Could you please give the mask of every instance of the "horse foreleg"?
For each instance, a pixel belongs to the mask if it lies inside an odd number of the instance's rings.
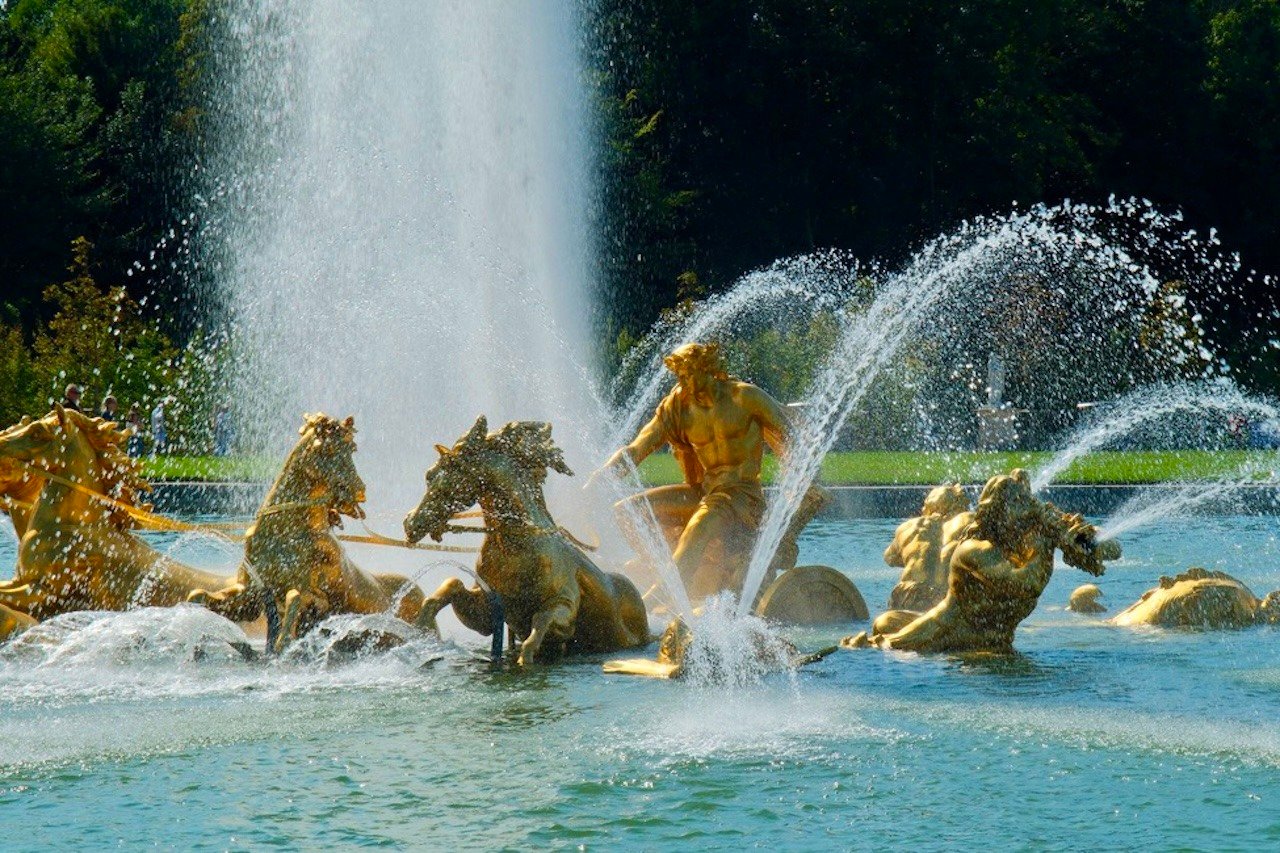
[[[6,641],[22,633],[37,624],[36,620],[25,613],[0,605],[0,642]]]
[[[420,629],[438,634],[436,615],[445,608],[452,606],[455,614],[464,626],[485,636],[491,635],[496,628],[492,623],[492,611],[487,593],[478,586],[467,588],[459,578],[449,578],[429,597],[423,601],[413,623]]]
[[[243,583],[237,582],[215,592],[201,589],[193,590],[187,597],[187,602],[200,605],[231,621],[238,622],[250,622],[261,616],[264,606],[262,596],[256,591],[252,591]]]
[[[558,604],[550,608],[535,613],[531,621],[531,631],[522,644],[518,662],[522,666],[532,664],[548,635],[553,632],[565,637],[571,633],[573,613],[567,604]]]
[[[302,610],[302,593],[296,589],[290,589],[286,595],[284,610],[281,618],[280,629],[274,639],[273,653],[279,654],[289,642],[295,638]]]
[[[285,597],[283,613],[280,619],[280,627],[274,642],[274,649],[277,653],[281,651],[291,642],[297,638],[300,632],[309,631],[318,621],[331,611],[328,600],[323,597],[310,592],[303,592],[297,589],[290,589]]]

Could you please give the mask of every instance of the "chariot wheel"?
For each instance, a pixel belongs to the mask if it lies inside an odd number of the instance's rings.
[[[869,616],[867,605],[854,583],[845,575],[830,567],[821,565],[797,566],[784,572],[765,590],[756,608],[758,615],[776,622],[798,625],[821,625],[844,624],[868,620]]]

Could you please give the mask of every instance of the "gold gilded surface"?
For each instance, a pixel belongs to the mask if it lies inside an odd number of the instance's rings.
[[[602,666],[604,673],[668,679],[694,674],[709,682],[730,683],[747,671],[759,674],[796,668],[819,661],[838,650],[835,645],[807,654],[800,654],[789,641],[773,633],[760,621],[742,623],[740,627],[746,631],[746,635],[724,647],[714,640],[699,647],[693,631],[683,619],[673,619],[659,639],[656,659],[638,658],[608,660]]]
[[[1103,591],[1095,584],[1083,584],[1075,589],[1071,595],[1066,609],[1075,612],[1089,614],[1105,612],[1108,608],[1099,601]]]
[[[519,662],[524,665],[567,652],[603,652],[643,646],[649,641],[647,617],[641,595],[626,577],[603,571],[558,527],[546,506],[543,487],[549,470],[572,476],[559,448],[552,442],[550,424],[535,422],[513,422],[489,434],[484,416],[450,448],[437,445],[439,458],[426,475],[426,490],[418,507],[405,518],[404,529],[410,543],[429,535],[438,542],[457,513],[479,503],[486,533],[475,571],[480,583],[470,587],[457,578],[448,579],[423,605],[416,624],[434,630],[436,614],[449,606],[465,626],[487,636],[503,627],[495,624],[490,589],[500,597],[506,625],[520,643]]]
[[[727,375],[717,345],[693,343],[678,348],[663,361],[679,381],[631,443],[615,452],[600,469],[621,473],[668,444],[681,467],[685,483],[649,489],[619,503],[619,523],[642,554],[641,537],[631,526],[629,504],[644,502],[650,506],[673,551],[673,559],[694,601],[724,590],[741,591],[750,554],[766,507],[760,476],[765,445],[783,458],[791,424],[784,407],[762,389]],[[826,501],[825,495],[815,487],[806,495],[781,544],[761,588],[770,584],[777,572],[794,566],[799,551],[795,539]]]
[[[949,555],[949,588],[944,600],[925,613],[897,610],[880,615],[870,632],[846,638],[841,645],[858,648],[870,646],[925,652],[1011,652],[1016,626],[1033,611],[1052,574],[1055,551],[1060,550],[1066,563],[1098,577],[1104,572],[1104,560],[1118,559],[1121,547],[1113,540],[1097,541],[1095,528],[1078,515],[1066,514],[1032,496],[1027,472],[1015,469],[1011,474],[994,476],[985,485],[969,525],[959,534]]]
[[[948,571],[943,549],[972,520],[969,515],[970,501],[959,485],[938,486],[930,491],[923,503],[921,514],[902,523],[895,532],[894,538],[884,552],[886,565],[903,568],[900,579],[890,594],[888,605],[890,609],[924,612],[939,603],[945,597],[948,587]],[[947,524],[958,516],[962,520],[956,524]]]
[[[137,464],[122,451],[125,435],[111,423],[59,406],[41,419],[23,421],[0,434],[0,480],[19,539],[15,578],[0,585],[0,605],[38,620],[77,610],[122,610],[143,606],[169,606],[183,602],[193,590],[225,585],[230,579],[189,567],[160,553],[130,532],[134,521],[124,509],[139,506],[139,495],[149,487],[139,474]]]
[[[1248,627],[1257,624],[1274,624],[1280,621],[1280,591],[1273,592],[1264,599],[1258,599],[1247,586],[1227,573],[1195,567],[1174,577],[1161,577],[1158,586],[1144,593],[1139,600],[1111,620],[1113,624],[1124,626],[1144,625],[1177,628],[1227,629]]]
[[[781,574],[762,594],[756,609],[757,614],[773,622],[796,625],[845,625],[866,620],[869,614],[865,601],[853,582],[845,575],[828,566],[812,565],[794,567]]]
[[[245,536],[245,558],[234,583],[193,593],[191,600],[218,610],[233,609],[260,612],[266,595],[281,616],[279,630],[274,639],[276,651],[326,617],[346,613],[367,614],[387,612],[399,598],[396,616],[413,622],[423,601],[421,591],[405,577],[397,574],[374,574],[361,569],[348,556],[332,530],[341,526],[341,517],[364,518],[365,485],[357,473],[353,457],[356,450],[354,418],[342,421],[323,414],[305,414],[299,440],[290,453]]]

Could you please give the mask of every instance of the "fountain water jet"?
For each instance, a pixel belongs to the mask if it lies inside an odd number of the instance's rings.
[[[665,356],[682,345],[707,340],[723,341],[736,335],[743,326],[763,321],[775,324],[798,318],[811,318],[825,313],[838,321],[859,301],[852,285],[859,278],[859,264],[837,253],[819,253],[775,262],[768,267],[745,275],[730,290],[702,301],[675,316],[658,322],[627,354],[613,382],[612,396],[616,401],[613,418],[614,429],[607,446],[611,448],[626,443],[650,416],[672,378],[662,363]]]
[[[1260,460],[1254,460],[1246,463],[1226,477],[1207,482],[1182,484],[1163,494],[1151,489],[1140,491],[1114,511],[1101,526],[1099,537],[1113,538],[1162,519],[1169,518],[1219,500],[1230,499],[1249,489],[1263,489],[1271,492],[1273,508],[1279,497],[1280,482],[1275,464],[1277,460],[1274,455],[1268,460],[1272,463],[1269,467]]]
[[[1105,209],[1067,203],[1055,208],[1038,206],[1024,213],[974,221],[924,247],[904,270],[885,279],[871,305],[845,327],[839,344],[813,383],[791,456],[786,460],[775,496],[771,499],[752,556],[739,602],[739,613],[749,613],[779,542],[851,411],[909,341],[964,337],[972,328],[968,313],[981,320],[980,297],[999,292],[1009,281],[1030,273],[1042,275],[1057,287],[1066,304],[1085,313],[1066,325],[1079,337],[1078,346],[1097,346],[1090,338],[1107,330],[1110,317],[1119,325],[1171,305],[1181,308],[1181,295],[1167,296],[1157,276],[1122,248],[1108,219],[1146,215],[1139,206],[1113,203]],[[1210,373],[1219,366],[1215,354],[1200,342],[1199,315],[1186,315],[1192,334],[1176,323],[1165,321],[1169,361],[1183,366],[1202,361]],[[1083,299],[1067,300],[1059,277],[1072,270],[1083,270],[1090,293]]]
[[[1211,383],[1186,383],[1143,388],[1108,403],[1098,415],[1076,431],[1050,460],[1032,472],[1032,491],[1042,490],[1079,458],[1130,434],[1137,429],[1177,413],[1202,413],[1212,411],[1224,414],[1249,414],[1265,420],[1280,419],[1280,407],[1267,399],[1247,394],[1223,378]]]

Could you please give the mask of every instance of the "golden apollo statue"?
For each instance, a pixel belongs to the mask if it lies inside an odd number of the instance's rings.
[[[654,415],[630,444],[616,451],[596,473],[609,470],[621,473],[628,464],[637,464],[665,445],[669,445],[681,468],[685,483],[649,489],[618,504],[620,524],[633,537],[627,503],[647,501],[673,548],[673,559],[694,600],[725,590],[741,590],[750,553],[766,507],[760,476],[765,445],[784,457],[791,423],[783,406],[762,389],[727,375],[717,344],[690,343],[680,347],[663,360],[679,383],[659,404]],[[777,571],[794,565],[798,550],[794,540],[826,500],[815,488],[806,497],[785,537],[762,589]]]

